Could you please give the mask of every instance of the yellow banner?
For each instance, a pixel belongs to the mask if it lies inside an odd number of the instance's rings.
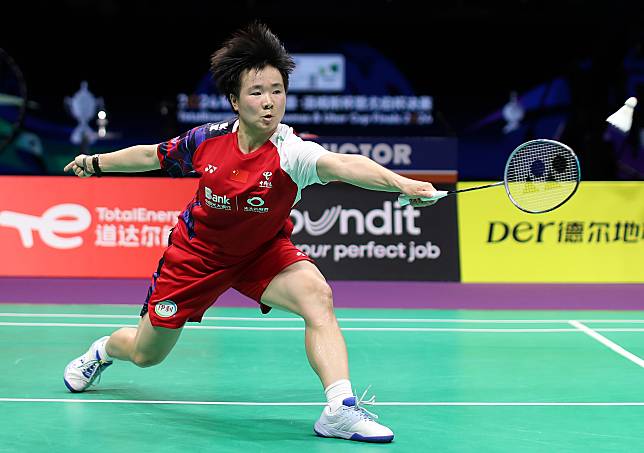
[[[502,186],[458,194],[458,210],[461,274],[462,282],[583,282],[644,283],[644,182],[582,182],[577,192],[566,204],[551,212],[543,214],[527,214],[513,205]],[[459,189],[477,186],[485,183],[458,183]]]

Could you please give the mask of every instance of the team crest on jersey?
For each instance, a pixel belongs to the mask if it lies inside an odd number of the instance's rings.
[[[156,315],[162,318],[168,318],[173,316],[177,313],[178,309],[176,304],[171,300],[163,300],[165,301],[158,302],[155,307],[155,311]]]
[[[262,173],[264,179],[260,180],[259,186],[263,188],[272,188],[272,181],[271,183],[270,179],[272,176],[272,172],[268,171],[266,171]]]

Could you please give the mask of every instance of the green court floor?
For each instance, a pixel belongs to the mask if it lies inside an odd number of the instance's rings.
[[[52,452],[85,451],[116,452],[356,452],[389,450],[403,452],[644,452],[644,312],[470,311],[337,309],[349,350],[352,381],[359,393],[371,384],[370,394],[376,394],[377,405],[370,407],[397,435],[392,445],[374,445],[314,437],[312,426],[322,409],[324,397],[319,381],[308,365],[303,347],[303,321],[278,310],[263,318],[255,308],[212,308],[203,324],[186,329],[171,356],[163,364],[143,370],[122,361],[108,369],[97,386],[83,394],[69,394],[62,381],[62,369],[72,359],[84,352],[92,341],[122,325],[136,324],[138,307],[119,305],[0,305],[0,452]]]

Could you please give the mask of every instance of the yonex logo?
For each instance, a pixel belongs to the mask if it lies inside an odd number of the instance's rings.
[[[177,305],[173,301],[169,300],[165,300],[156,304],[155,311],[156,315],[162,318],[168,318],[174,316],[178,310]]]
[[[205,169],[205,172],[211,173],[211,174],[215,172],[216,171],[218,167],[208,164]]]

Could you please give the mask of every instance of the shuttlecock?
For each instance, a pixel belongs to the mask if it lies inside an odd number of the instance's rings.
[[[633,114],[634,109],[637,104],[637,99],[634,97],[630,97],[620,109],[616,112],[608,117],[606,121],[624,133],[629,132],[632,124],[632,120]]]

